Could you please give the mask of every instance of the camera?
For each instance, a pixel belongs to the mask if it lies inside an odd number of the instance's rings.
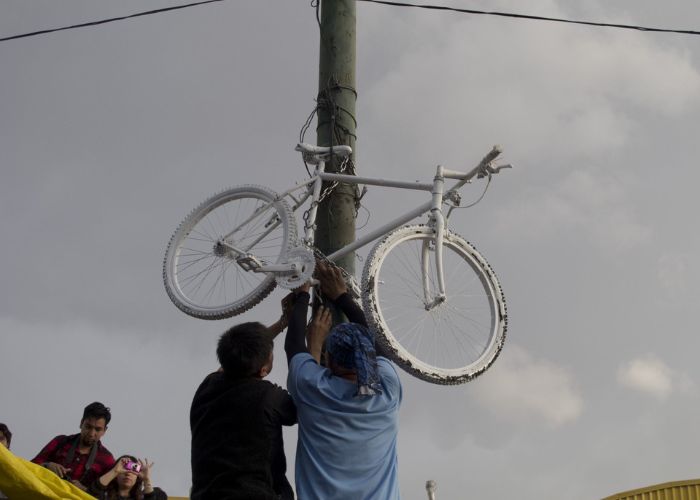
[[[132,461],[128,461],[124,466],[125,470],[137,473],[139,473],[141,469],[141,464],[137,462]]]

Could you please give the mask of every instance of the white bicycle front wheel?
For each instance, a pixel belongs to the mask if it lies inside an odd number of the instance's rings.
[[[227,245],[242,250],[263,262],[278,263],[283,259],[296,238],[296,226],[292,212],[285,200],[280,200],[275,192],[261,186],[246,185],[229,189],[206,200],[191,212],[178,227],[170,241],[164,258],[163,273],[165,287],[169,297],[178,308],[189,315],[203,319],[221,319],[239,314],[251,308],[267,296],[275,287],[274,275],[244,269],[236,259],[240,255],[227,250]]]
[[[495,360],[501,349],[506,335],[507,319],[505,301],[496,276],[484,258],[462,237],[450,231],[445,231],[443,243],[443,263],[446,298],[444,302],[431,304],[430,294],[438,291],[435,261],[434,230],[424,224],[399,228],[388,235],[374,247],[364,267],[362,288],[364,309],[370,325],[378,335],[377,339],[397,364],[412,375],[429,382],[443,385],[464,383],[484,372]]]

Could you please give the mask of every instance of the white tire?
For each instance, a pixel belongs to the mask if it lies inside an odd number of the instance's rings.
[[[462,237],[450,231],[445,231],[443,245],[443,261],[446,292],[446,301],[430,309],[426,308],[423,289],[422,266],[427,266],[429,288],[433,291],[437,289],[432,228],[423,224],[399,228],[383,238],[372,250],[364,267],[362,285],[363,306],[370,326],[377,334],[377,341],[399,366],[414,376],[429,382],[443,385],[464,383],[481,374],[494,362],[503,345],[507,326],[506,306],[499,282],[485,259]]]
[[[231,255],[221,251],[216,242],[238,227],[238,231],[229,237],[227,242],[238,248],[245,249],[257,258],[269,263],[277,263],[284,259],[287,252],[296,240],[296,224],[288,204],[273,191],[261,186],[246,185],[228,189],[206,200],[196,208],[184,219],[171,238],[164,258],[163,271],[164,284],[169,297],[178,308],[189,315],[203,319],[221,319],[239,314],[251,308],[267,296],[275,288],[275,279],[273,275],[244,270]]]

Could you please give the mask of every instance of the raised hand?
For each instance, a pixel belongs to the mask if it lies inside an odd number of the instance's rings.
[[[295,293],[291,292],[284,297],[281,302],[282,313],[280,321],[285,329],[288,325],[289,317],[293,309],[294,299]]]
[[[293,307],[293,303],[295,294],[292,292],[283,298],[281,302],[282,313],[278,321],[269,326],[268,327],[268,331],[272,336],[274,338],[285,329],[288,325],[290,315]]]
[[[299,287],[293,290],[294,293],[297,294],[301,292],[305,292],[308,293],[310,289],[311,285],[311,283],[309,282],[307,282],[305,283]]]
[[[141,470],[139,474],[142,479],[145,493],[150,493],[153,489],[151,481],[151,469],[155,462],[150,462],[147,458],[143,460],[139,459],[139,463],[141,464]]]
[[[320,363],[321,352],[323,344],[332,326],[332,317],[331,310],[321,305],[316,312],[308,328],[307,337],[307,345],[310,353],[315,360]]]
[[[341,270],[337,267],[328,265],[322,261],[318,261],[316,269],[321,286],[321,292],[332,300],[336,300],[338,297],[347,292],[347,286]]]
[[[115,473],[115,474],[131,472],[126,469],[125,465],[130,461],[129,458],[124,457],[116,462],[114,467],[113,469]]]

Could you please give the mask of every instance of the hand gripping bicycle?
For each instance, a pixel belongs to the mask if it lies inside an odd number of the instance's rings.
[[[320,147],[301,143],[296,148],[315,169],[311,177],[280,193],[262,186],[246,185],[228,189],[204,201],[185,218],[171,238],[164,259],[163,274],[166,291],[175,305],[189,315],[204,319],[222,319],[244,312],[263,300],[277,285],[289,289],[296,288],[311,278],[317,257],[332,262],[375,240],[379,240],[366,259],[360,288],[351,280],[351,286],[361,298],[368,321],[377,334],[377,339],[398,365],[416,377],[436,384],[456,384],[465,382],[484,372],[498,356],[505,338],[507,323],[505,300],[495,274],[485,259],[471,244],[448,228],[448,218],[461,202],[459,189],[474,179],[486,178],[489,183],[492,176],[510,165],[494,166],[493,162],[501,151],[496,146],[469,172],[458,172],[438,166],[432,183],[396,181],[325,172],[325,164],[332,155],[347,161],[351,153],[349,146]],[[314,233],[318,204],[329,191],[322,189],[324,181],[426,191],[431,195],[428,201],[327,256],[323,256],[314,246]],[[304,212],[303,236],[298,237],[295,212],[308,202],[310,206]],[[425,213],[429,216],[424,224],[404,225]],[[446,186],[447,179],[457,180],[453,186]]]

